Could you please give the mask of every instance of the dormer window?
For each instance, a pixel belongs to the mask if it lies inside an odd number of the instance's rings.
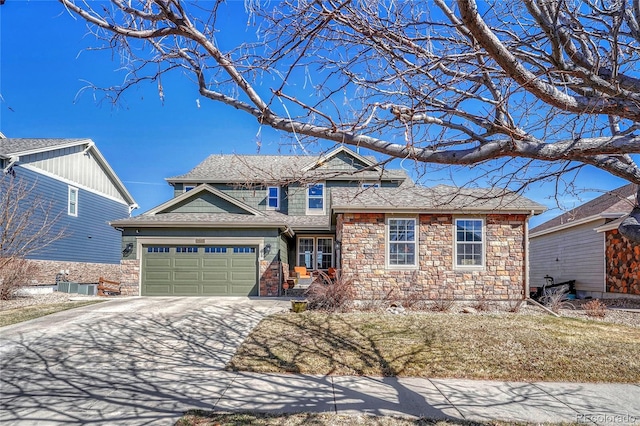
[[[280,210],[280,186],[271,186],[267,188],[267,197],[266,195],[267,202],[266,204],[267,210]]]
[[[325,183],[309,184],[307,190],[307,214],[324,214],[325,212],[324,208],[325,200]]]

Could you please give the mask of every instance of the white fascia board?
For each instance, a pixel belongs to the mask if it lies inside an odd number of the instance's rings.
[[[102,197],[119,203],[127,206],[131,206],[127,202],[112,196],[103,193],[75,182],[39,168],[32,166],[28,164],[18,164],[18,166],[23,168],[59,181],[72,186],[83,190],[89,192],[96,194]]]
[[[136,209],[139,207],[138,205],[123,183],[109,164],[105,158],[99,150],[93,141],[87,139],[89,145],[86,151],[90,151],[96,160],[102,167],[115,185],[132,208],[132,209]]]
[[[552,233],[556,232],[576,226],[584,224],[602,219],[612,218],[614,219],[626,215],[626,213],[617,214],[613,213],[609,213],[607,214],[599,214],[591,216],[575,221],[571,221],[551,228],[536,232],[530,233],[530,238],[533,238]]]
[[[458,214],[462,215],[479,214],[526,214],[530,215],[532,211],[536,214],[543,213],[541,211],[529,208],[496,210],[490,209],[438,209],[416,208],[405,208],[399,207],[395,208],[387,207],[369,207],[363,208],[343,206],[335,206],[331,209],[336,213],[370,213],[401,214],[405,213],[418,214]]]
[[[285,229],[287,225],[281,222],[255,223],[242,223],[242,224],[231,222],[219,222],[197,221],[144,221],[142,220],[134,222],[124,220],[126,221],[115,221],[109,222],[109,226],[120,228],[134,228],[138,227],[145,228],[168,228],[172,227],[187,228],[225,228],[229,229],[244,228],[271,228],[275,227]]]

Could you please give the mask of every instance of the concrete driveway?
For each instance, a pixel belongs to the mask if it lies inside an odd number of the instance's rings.
[[[249,332],[265,315],[288,308],[288,302],[275,300],[192,298],[134,298],[115,300],[53,315],[0,329],[0,425],[173,425],[186,409],[270,412],[334,412],[350,414],[392,415],[473,420],[498,419],[525,422],[575,421],[593,424],[640,424],[640,384],[534,383],[391,377],[322,376],[224,372],[224,367]]]
[[[3,328],[0,332],[0,424],[173,424],[183,410],[189,408],[213,409],[214,404],[235,376],[222,370],[237,348],[252,328],[266,315],[285,308],[288,302],[273,300],[251,300],[244,298],[133,298],[113,300],[64,312]]]

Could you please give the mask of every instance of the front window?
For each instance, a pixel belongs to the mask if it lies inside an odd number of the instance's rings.
[[[416,261],[417,244],[416,235],[416,219],[388,219],[388,262],[390,266],[416,266]]]
[[[479,266],[483,266],[484,253],[483,238],[483,221],[480,219],[457,219],[455,222],[456,241],[455,250],[456,266],[460,267]]]
[[[69,186],[68,191],[68,215],[73,216],[78,216],[78,189],[74,187]]]
[[[268,187],[267,190],[267,209],[272,210],[279,210],[280,206],[279,207],[280,193],[280,188],[276,186],[274,187]]]
[[[325,188],[324,183],[318,183],[309,185],[307,191],[307,214],[324,214],[324,198]]]
[[[317,270],[315,269],[326,270],[333,266],[333,247],[334,245],[332,237],[300,237],[298,240],[298,266],[304,266],[310,270]]]

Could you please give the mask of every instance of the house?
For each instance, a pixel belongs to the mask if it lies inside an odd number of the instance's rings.
[[[364,156],[341,146],[321,156],[291,155],[212,155],[186,174],[166,179],[175,192],[173,198],[137,217],[111,222],[112,226],[123,229],[123,280],[127,293],[151,296],[174,295],[198,295],[279,296],[282,291],[282,284],[297,265],[313,271],[335,267],[354,278],[359,299],[382,296],[393,290],[402,293],[420,293],[423,297],[437,298],[445,288],[451,297],[470,299],[481,296],[499,299],[522,298],[526,288],[527,226],[529,217],[545,210],[542,205],[508,192],[480,190],[464,190],[443,186],[428,188],[416,186],[403,169],[387,169],[370,156]]]
[[[4,174],[12,177],[29,189],[28,197],[37,197],[47,205],[49,218],[56,218],[53,232],[63,230],[63,237],[44,248],[30,254],[26,257],[38,266],[39,272],[32,280],[31,284],[53,284],[59,271],[68,271],[68,279],[77,282],[97,282],[100,276],[120,280],[121,233],[109,226],[109,221],[130,216],[131,211],[137,207],[134,200],[93,142],[88,139],[34,139],[1,137],[0,142],[0,168]]]
[[[596,198],[579,206],[532,229],[530,235],[531,257],[531,278],[532,286],[543,284],[547,275],[553,277],[556,283],[576,279],[576,289],[578,296],[610,297],[622,294],[640,295],[640,244],[632,243],[618,233],[617,228],[624,217],[630,213],[633,207],[638,187],[633,184],[628,184]]]

